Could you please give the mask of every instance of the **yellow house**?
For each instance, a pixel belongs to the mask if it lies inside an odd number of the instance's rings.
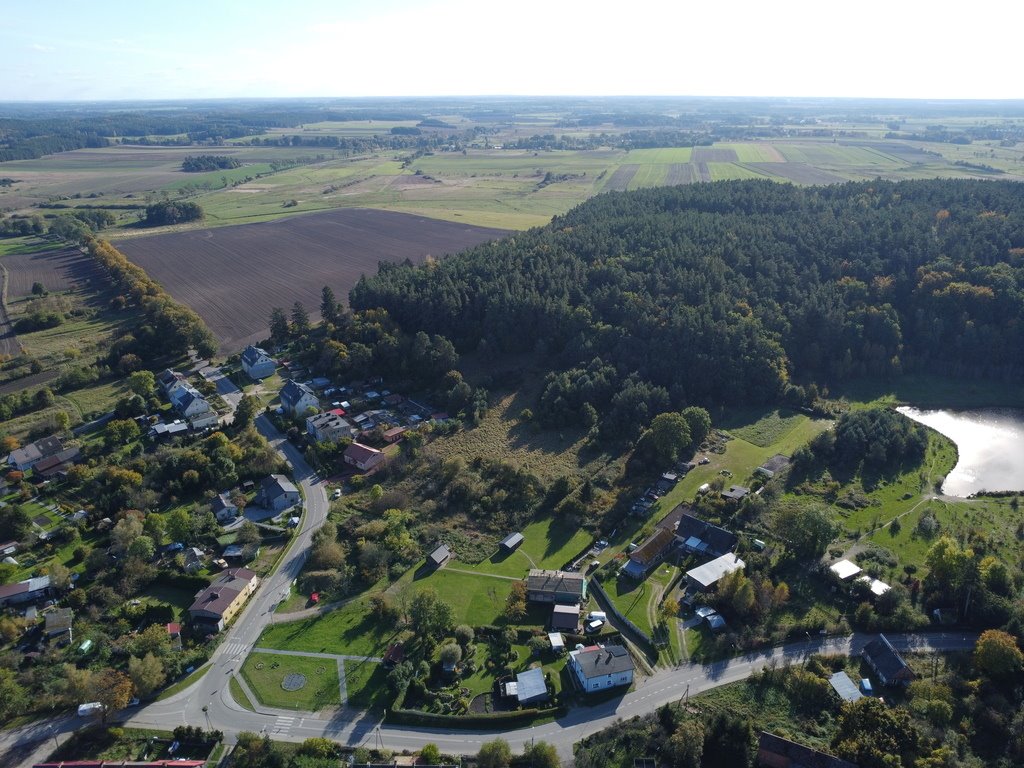
[[[219,632],[224,628],[243,606],[248,598],[258,588],[259,580],[255,573],[245,568],[231,568],[226,570],[208,587],[198,593],[189,611],[193,623],[200,629],[207,629],[212,632]]]

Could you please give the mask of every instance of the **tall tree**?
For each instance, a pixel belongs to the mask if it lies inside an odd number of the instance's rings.
[[[293,305],[291,316],[291,330],[293,335],[298,336],[304,336],[308,334],[311,328],[309,316],[304,306],[300,301],[296,301]]]
[[[128,675],[131,680],[136,695],[142,698],[147,697],[164,683],[166,677],[163,662],[150,652],[141,658],[131,656],[128,663]]]
[[[324,322],[332,325],[336,325],[339,318],[339,305],[333,291],[330,286],[325,285],[322,289],[320,310]]]
[[[271,311],[269,323],[271,336],[274,342],[280,343],[288,339],[290,335],[290,326],[284,310],[278,307],[274,307]]]

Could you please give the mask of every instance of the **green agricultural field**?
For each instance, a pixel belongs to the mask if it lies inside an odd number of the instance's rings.
[[[341,705],[337,663],[331,659],[289,656],[256,652],[249,655],[241,667],[241,673],[253,694],[266,706],[307,711],[316,711],[329,706]],[[287,691],[281,686],[288,674],[297,674],[305,676],[305,685],[297,691]]]
[[[689,146],[676,148],[639,149],[631,150],[623,157],[622,162],[656,165],[667,165],[691,162],[692,150]]]
[[[398,632],[392,623],[380,623],[370,614],[368,599],[361,597],[325,615],[292,622],[270,625],[262,634],[256,645],[276,649],[321,652],[360,656],[379,656],[383,654],[389,642]]]
[[[642,165],[630,183],[629,189],[639,189],[639,188],[660,186],[664,185],[666,180],[667,165]]]

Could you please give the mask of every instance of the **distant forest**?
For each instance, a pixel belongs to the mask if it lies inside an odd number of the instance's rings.
[[[878,182],[804,188],[767,181],[723,182],[600,195],[542,227],[423,266],[382,264],[377,276],[362,279],[350,293],[352,309],[383,308],[405,328],[444,335],[462,351],[531,352],[550,358],[552,370],[540,406],[550,420],[594,422],[598,413],[628,434],[668,407],[778,401],[812,402],[817,387],[861,376],[893,377],[907,371],[932,370],[963,377],[1017,378],[1024,373],[1024,196],[1018,183],[953,180]]]

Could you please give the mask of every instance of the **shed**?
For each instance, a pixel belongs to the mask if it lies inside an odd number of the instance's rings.
[[[519,547],[525,540],[522,533],[517,532],[507,535],[499,544],[499,546],[502,551],[510,553]]]
[[[845,671],[838,671],[829,678],[829,682],[833,689],[844,701],[851,702],[858,700],[864,696],[858,689],[856,685]]]
[[[830,566],[830,571],[840,579],[844,581],[860,573],[862,569],[854,563],[847,559],[843,559]]]
[[[724,630],[726,627],[726,621],[720,614],[716,613],[706,616],[705,620],[710,630],[715,632]]]
[[[434,569],[440,568],[446,564],[452,555],[448,547],[442,543],[435,548],[428,557],[427,564]]]
[[[547,635],[552,649],[556,653],[560,653],[564,652],[565,648],[564,638],[560,632],[552,632]]]
[[[520,704],[525,704],[543,701],[548,698],[548,692],[542,668],[537,667],[527,670],[516,675],[516,683],[517,697]]]
[[[553,630],[566,630],[574,633],[578,629],[580,606],[577,604],[555,604],[553,607],[550,625]]]

